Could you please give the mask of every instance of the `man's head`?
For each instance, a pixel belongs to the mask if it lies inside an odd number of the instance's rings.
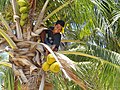
[[[54,30],[55,28],[54,32],[55,30],[55,33],[59,33],[62,32],[62,28],[64,27],[65,23],[63,20],[58,20],[55,24]]]
[[[59,24],[63,27],[64,27],[65,23],[63,20],[58,20],[56,23],[56,25]]]

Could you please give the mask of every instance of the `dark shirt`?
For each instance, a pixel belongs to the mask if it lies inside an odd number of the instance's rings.
[[[56,47],[57,51],[60,44],[61,36],[61,35],[62,34],[58,33],[53,34],[52,29],[53,31],[54,27],[51,27],[47,30],[45,30],[46,34],[45,40],[45,44],[50,45],[56,45],[55,49]]]

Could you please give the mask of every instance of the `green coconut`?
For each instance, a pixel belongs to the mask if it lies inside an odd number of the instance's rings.
[[[24,6],[25,7],[20,7],[20,13],[24,13],[28,12],[28,7]]]
[[[26,6],[27,4],[28,3],[24,0],[18,0],[17,2],[20,7]]]
[[[20,25],[23,26],[25,25],[25,21],[21,19],[20,21]]]
[[[21,19],[24,20],[28,17],[28,13],[22,13],[21,15]]]

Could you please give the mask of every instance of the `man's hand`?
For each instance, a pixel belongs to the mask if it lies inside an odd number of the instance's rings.
[[[56,46],[57,45],[52,45],[51,49],[54,50]]]

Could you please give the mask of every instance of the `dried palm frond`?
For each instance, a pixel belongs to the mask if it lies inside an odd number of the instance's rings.
[[[41,66],[40,55],[39,51],[36,50],[36,54],[33,59],[33,62],[40,66]]]
[[[53,90],[53,84],[51,83],[45,83],[45,85],[44,90]]]
[[[28,83],[28,80],[25,75],[22,69],[17,70],[19,71],[21,80],[23,81],[21,82],[25,84]]]
[[[30,90],[28,86],[28,84],[22,84],[21,88],[23,89],[21,90]]]
[[[43,71],[41,82],[39,88],[39,90],[43,90],[44,89],[45,77],[45,73]]]
[[[59,58],[58,60],[59,60],[63,67],[63,68],[67,73],[71,80],[72,80],[77,84],[84,90],[87,90],[87,88],[84,82],[81,80],[80,79],[74,72],[75,68],[75,64],[68,58],[65,56],[61,54],[58,54],[57,52],[57,54]]]

